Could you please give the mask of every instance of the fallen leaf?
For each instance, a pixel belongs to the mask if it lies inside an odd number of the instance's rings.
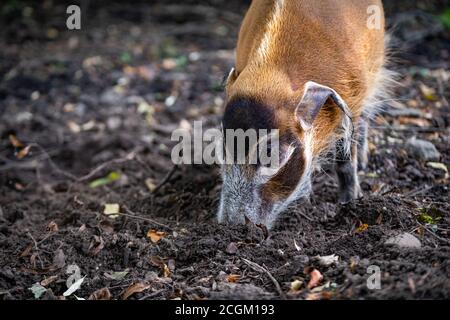
[[[12,134],[10,134],[9,137],[9,139],[12,145],[16,148],[23,148],[24,146],[24,144],[19,140],[18,140],[16,136]]]
[[[104,276],[112,280],[120,280],[124,279],[129,272],[129,269],[125,269],[124,271],[120,271],[111,273],[112,274],[106,273],[104,273]]]
[[[311,289],[319,285],[323,278],[323,275],[317,269],[313,269],[309,274],[311,278],[307,285],[307,289]]]
[[[241,276],[237,274],[230,274],[226,276],[226,278],[227,282],[234,283],[238,282]]]
[[[15,189],[19,191],[23,191],[25,188],[26,187],[22,184],[18,182],[17,181],[14,185]]]
[[[374,172],[368,172],[364,174],[366,177],[371,178],[377,178],[378,176],[378,174]]]
[[[419,88],[424,98],[429,101],[434,101],[438,100],[437,96],[436,95],[435,89],[431,88],[426,85],[422,83]]]
[[[358,257],[351,257],[350,260],[350,269],[353,273],[354,272],[356,268],[359,264],[360,262]]]
[[[325,289],[329,289],[331,285],[331,282],[328,282],[323,285],[319,286],[318,286],[312,289],[311,292],[316,293],[321,292]]]
[[[47,226],[47,231],[51,232],[55,232],[59,231],[59,229],[57,223],[55,221],[51,221]]]
[[[112,223],[110,221],[106,220],[103,220],[99,222],[99,226],[105,233],[110,234],[114,233],[114,227]]]
[[[110,300],[112,296],[108,288],[105,287],[96,291],[89,296],[88,300]]]
[[[86,276],[83,277],[73,283],[63,294],[64,297],[70,296],[71,295],[80,288],[82,283],[83,283]]]
[[[96,256],[104,247],[104,241],[102,237],[100,236],[94,236],[94,238],[90,245],[89,250],[89,254],[92,256]]]
[[[171,271],[168,266],[164,263],[163,259],[157,256],[151,256],[150,259],[151,264],[155,266],[160,268],[162,272],[164,277],[166,277],[166,278],[171,276]]]
[[[319,293],[310,293],[306,296],[305,300],[313,301],[318,300],[320,300],[321,296],[321,294]]]
[[[39,299],[47,290],[46,288],[39,283],[34,283],[31,288],[28,289],[33,293],[35,299]]]
[[[305,299],[308,300],[328,300],[332,298],[333,296],[333,292],[327,291],[323,291],[325,292],[315,293],[310,293],[307,295]]]
[[[339,261],[339,257],[337,255],[333,254],[332,255],[324,256],[316,256],[316,258],[322,266],[329,266],[333,264],[335,264]]]
[[[357,233],[359,233],[363,232],[368,229],[368,224],[364,223],[362,224],[360,224],[360,225],[356,230]]]
[[[28,154],[31,147],[30,145],[29,145],[25,147],[18,152],[16,154],[16,158],[18,159],[22,159]]]
[[[437,223],[434,218],[427,214],[424,213],[420,215],[419,216],[417,219],[418,221],[426,224],[430,224],[435,225]]]
[[[302,286],[304,282],[300,280],[297,279],[292,282],[291,281],[290,292],[295,292],[299,291]]]
[[[84,131],[88,131],[94,128],[96,124],[97,123],[93,120],[91,120],[81,125],[81,129]]]
[[[446,173],[448,173],[448,169],[446,165],[444,163],[434,162],[427,162],[427,166],[432,168],[435,169],[441,170],[445,172]]]
[[[166,234],[166,232],[158,231],[152,229],[147,232],[147,237],[154,243],[155,243],[159,242],[161,238],[163,238]]]
[[[172,273],[171,272],[171,271],[167,265],[165,264],[164,263],[163,270],[163,277],[168,278],[170,277]]]
[[[20,257],[25,257],[29,255],[30,255],[31,251],[34,247],[34,244],[32,243],[30,243],[22,252],[19,256]]]
[[[58,276],[54,275],[42,280],[40,283],[42,286],[46,287],[57,280],[58,278]]]
[[[376,220],[376,224],[380,225],[382,223],[383,215],[384,214],[380,213]]]
[[[116,203],[108,203],[104,205],[104,209],[103,213],[113,219],[118,217],[120,212],[120,205]]]
[[[69,121],[67,124],[68,127],[70,131],[74,133],[78,133],[81,132],[81,128],[78,124],[73,121]]]
[[[92,181],[89,185],[92,188],[97,188],[97,187],[105,185],[118,180],[120,179],[120,175],[118,172],[112,171],[114,172],[111,172],[106,176]]]
[[[152,192],[156,189],[156,184],[154,183],[154,179],[150,178],[147,178],[145,181],[145,183],[149,191]]]
[[[297,251],[301,251],[301,247],[297,244],[296,240],[294,238],[294,245]]]
[[[150,285],[145,283],[137,283],[135,284],[134,284],[125,290],[125,291],[122,296],[122,299],[126,300],[127,299],[133,294],[142,292],[150,288]]]

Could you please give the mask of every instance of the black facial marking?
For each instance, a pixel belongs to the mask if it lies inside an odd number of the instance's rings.
[[[244,131],[251,129],[257,130],[257,139],[261,138],[258,131],[266,128],[268,135],[272,129],[277,129],[274,112],[272,108],[260,102],[253,98],[245,97],[240,97],[232,100],[226,105],[225,112],[222,121],[224,132],[228,129],[236,130],[241,129]],[[245,143],[245,155],[247,158],[249,151],[253,146],[250,146],[248,138]],[[237,156],[236,141],[235,139],[234,148],[234,155]],[[227,137],[225,133],[224,143],[227,143],[226,139]]]

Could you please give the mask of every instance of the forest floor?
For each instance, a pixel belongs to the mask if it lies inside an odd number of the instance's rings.
[[[450,163],[449,75],[450,33],[426,24],[415,24],[414,32],[402,29],[401,15],[389,17],[396,26],[393,68],[400,75],[390,105],[371,125],[369,168],[359,174],[365,197],[346,205],[336,205],[336,183],[331,170],[314,177],[314,199],[310,202],[300,202],[281,217],[267,240],[261,233],[243,226],[217,225],[215,216],[221,184],[218,167],[202,165],[174,167],[170,159],[172,130],[186,127],[195,120],[202,120],[205,128],[219,125],[224,95],[221,86],[223,77],[233,65],[233,50],[239,25],[244,11],[243,5],[233,2],[226,11],[203,6],[137,4],[132,6],[113,5],[93,11],[81,31],[61,31],[60,18],[65,16],[64,8],[55,9],[57,18],[37,27],[34,20],[26,17],[2,31],[0,63],[0,299],[102,299],[280,299],[447,299],[450,295],[450,207],[448,167]],[[85,278],[77,291],[63,295],[78,274]],[[415,137],[431,144],[409,140]],[[373,281],[379,275],[380,285]]]

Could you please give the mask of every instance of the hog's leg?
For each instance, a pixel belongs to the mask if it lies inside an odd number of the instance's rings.
[[[357,148],[358,158],[358,170],[364,170],[367,168],[368,158],[368,143],[367,139],[368,131],[368,124],[366,120],[362,118],[360,118],[358,122],[358,144]]]
[[[339,203],[347,203],[361,196],[361,193],[357,174],[358,162],[357,143],[352,143],[351,148],[350,154],[346,153],[345,150],[344,139],[339,139],[336,144],[336,149],[335,164],[338,181],[339,189]]]

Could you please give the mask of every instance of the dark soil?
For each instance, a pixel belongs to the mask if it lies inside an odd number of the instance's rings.
[[[420,115],[400,114],[388,110],[373,122],[370,137],[370,161],[367,170],[360,173],[365,198],[344,206],[336,204],[336,183],[331,170],[315,176],[314,195],[310,202],[300,202],[282,216],[267,240],[259,230],[246,227],[217,225],[215,218],[221,183],[217,167],[202,165],[172,168],[170,132],[181,124],[201,119],[205,127],[217,126],[220,119],[223,95],[221,81],[233,63],[233,51],[240,21],[247,5],[239,1],[214,1],[215,6],[170,5],[170,0],[161,5],[134,4],[129,6],[116,4],[89,8],[81,31],[65,31],[65,6],[35,7],[30,16],[23,2],[5,10],[0,44],[0,299],[34,299],[31,286],[42,281],[47,290],[39,299],[62,299],[72,264],[78,266],[84,279],[80,289],[66,299],[87,298],[99,289],[108,288],[112,299],[122,299],[132,284],[141,283],[144,288],[128,299],[221,299],[225,298],[274,299],[447,299],[450,295],[450,202],[448,173],[408,154],[404,141],[414,136],[432,142],[441,154],[438,163],[450,166],[449,74],[450,32],[442,29],[434,31],[427,25],[414,29],[415,43],[401,37],[405,33],[395,8],[387,10],[391,25],[396,25],[397,38],[393,67],[400,74],[392,104],[400,108],[421,110]],[[422,244],[420,249],[408,249],[383,244],[387,238],[402,232],[413,234]],[[378,266],[381,272],[381,289],[369,289],[367,285],[370,265]],[[322,287],[307,289],[312,267],[323,273]],[[119,180],[94,188],[90,183],[111,173],[119,173]],[[119,204],[122,215],[112,218],[102,214],[106,203]],[[321,265],[317,256],[333,255],[340,257],[337,262],[328,266]],[[29,153],[19,160],[22,147],[13,145],[10,136],[15,136],[25,146],[30,145]],[[155,244],[147,235],[149,230],[166,232]],[[147,181],[156,186],[166,180],[155,192],[150,192]],[[432,98],[424,92],[423,85],[434,90]],[[290,290],[295,279],[302,282],[296,290]],[[128,270],[123,279],[113,273]]]

